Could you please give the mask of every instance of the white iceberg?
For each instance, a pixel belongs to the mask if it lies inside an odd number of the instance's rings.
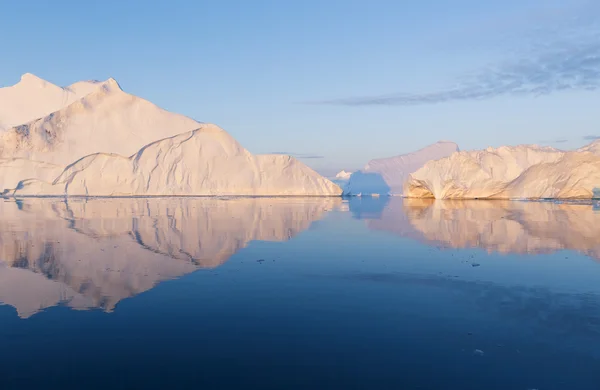
[[[348,180],[349,180],[352,174],[353,173],[345,170],[342,170],[336,174],[335,179],[343,181]]]
[[[421,167],[427,162],[431,160],[436,160],[450,155],[459,150],[458,145],[452,142],[445,141],[441,141],[414,152],[390,158],[376,159],[370,161],[363,169],[352,174],[343,192],[352,195],[371,195],[375,194],[384,195],[401,195],[403,192],[403,185],[408,175]]]
[[[281,155],[253,156],[223,130],[213,125],[203,124],[185,116],[168,112],[141,98],[125,93],[113,78],[103,82],[80,82],[63,89],[31,75],[25,75],[17,86],[2,89],[0,103],[6,101],[24,102],[31,96],[30,110],[19,109],[15,115],[2,109],[0,116],[3,125],[29,120],[0,132],[0,192],[24,195],[141,196],[148,195],[341,195],[342,189],[293,158]],[[42,113],[46,116],[32,120]]]
[[[214,125],[204,124],[199,129],[154,142],[146,146],[130,157],[100,153],[87,156],[70,165],[51,183],[38,180],[24,180],[13,190],[6,193],[21,196],[61,195],[76,196],[174,196],[197,195],[205,196],[228,195],[261,196],[340,196],[342,189],[294,158],[283,155],[252,155],[240,145],[225,131]]]
[[[576,151],[567,152],[548,147],[541,147],[534,145],[523,145],[514,147],[504,146],[496,149],[490,148],[481,151],[459,152],[440,160],[430,162],[417,171],[410,175],[405,186],[405,197],[447,199],[477,199],[481,198],[514,199],[564,198],[571,199],[592,198],[600,185],[600,156],[593,152],[598,145],[593,144]]]

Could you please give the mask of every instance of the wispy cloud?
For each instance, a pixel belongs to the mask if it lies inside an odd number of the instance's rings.
[[[312,153],[304,153],[284,152],[272,152],[269,154],[275,154],[288,155],[294,157],[298,159],[321,159],[326,157],[324,156]]]
[[[600,89],[600,19],[583,14],[579,18],[570,16],[570,27],[563,26],[565,30],[558,34],[554,31],[548,32],[545,37],[538,36],[529,46],[528,50],[519,54],[516,59],[478,70],[458,80],[454,86],[433,91],[409,93],[402,92],[392,94],[327,100],[312,103],[354,106],[398,105],[405,106],[435,104],[453,101],[480,100],[503,96],[539,96],[567,90],[576,90],[595,91]],[[594,4],[579,10],[595,12],[600,8]],[[581,29],[581,19],[585,17],[585,29]]]
[[[566,143],[570,141],[567,139],[561,138],[559,139],[552,140],[546,141],[542,141],[541,143],[551,144],[555,144]]]
[[[588,135],[583,137],[583,139],[587,141],[592,141],[600,139],[600,135]]]

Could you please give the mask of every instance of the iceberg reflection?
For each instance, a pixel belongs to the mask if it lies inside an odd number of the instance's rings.
[[[398,235],[424,241],[430,244],[453,248],[483,248],[490,252],[532,254],[548,253],[560,250],[575,250],[600,260],[600,214],[595,212],[591,204],[503,201],[505,200],[457,200],[403,199],[393,198],[385,207],[380,218],[367,220],[367,224],[371,229],[392,232]]]
[[[107,311],[113,310],[119,301],[150,289],[161,281],[176,278],[202,268],[217,268],[252,240],[281,241],[290,239],[307,228],[341,201],[335,198],[287,199],[265,198],[202,199],[197,198],[142,199],[122,198],[118,199],[78,199],[74,200],[42,199],[15,200],[0,202],[0,301],[16,308],[20,317],[26,318],[45,308],[63,303],[74,309],[101,308]]]

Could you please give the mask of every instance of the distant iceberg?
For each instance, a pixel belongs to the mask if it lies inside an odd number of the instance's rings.
[[[352,174],[353,173],[345,170],[342,170],[336,174],[335,179],[345,181],[345,180],[349,180]]]
[[[582,149],[568,152],[548,147],[540,147],[535,145],[507,146],[476,151],[455,153],[446,158],[427,163],[420,169],[410,175],[405,186],[404,195],[408,197],[446,199],[480,199],[485,198],[508,199],[587,199],[597,196],[600,185],[600,143],[596,142]]]
[[[348,184],[344,187],[344,193],[350,195],[371,195],[375,194],[380,195],[401,195],[403,192],[403,185],[408,175],[423,166],[426,162],[446,157],[459,150],[458,145],[452,142],[445,141],[441,141],[419,150],[415,152],[389,158],[371,160],[362,170],[354,173],[350,176]]]

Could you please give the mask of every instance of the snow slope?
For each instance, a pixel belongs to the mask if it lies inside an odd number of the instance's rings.
[[[34,75],[27,73],[22,75],[20,81],[16,84],[12,86],[0,88],[0,131],[6,130],[12,127],[26,123],[50,114],[70,104],[95,90],[99,86],[99,82],[83,82],[77,83],[65,88],[61,88]]]
[[[35,180],[24,180],[11,194],[18,195],[125,196],[191,195],[291,195],[336,196],[341,195],[342,189],[292,157],[281,155],[252,155],[240,145],[227,133],[215,125],[203,124],[196,130],[160,140],[147,145],[129,158],[115,154],[92,154],[71,164],[51,183]]]
[[[151,142],[198,128],[200,124],[192,119],[163,110],[148,101],[122,91],[115,79],[97,84],[86,82],[73,84],[68,89],[86,96],[59,110],[37,120],[11,128],[0,134],[0,158],[23,158],[65,166],[92,153],[113,153],[129,156],[133,154],[143,146]]]
[[[460,152],[443,159],[430,162],[409,176],[405,189],[405,196],[410,197],[433,197],[438,199],[509,198],[591,198],[596,188],[600,186],[600,157],[592,152],[582,151],[566,152],[552,148],[532,145],[523,145],[514,147],[504,146],[496,149],[490,148],[480,151]],[[594,150],[591,144],[589,149]]]
[[[350,178],[344,192],[350,194],[402,194],[403,190],[403,185],[408,175],[421,167],[427,162],[431,160],[436,160],[447,156],[459,150],[458,145],[452,142],[445,141],[441,141],[434,144],[430,145],[415,152],[389,158],[371,160],[362,171],[354,173]]]

